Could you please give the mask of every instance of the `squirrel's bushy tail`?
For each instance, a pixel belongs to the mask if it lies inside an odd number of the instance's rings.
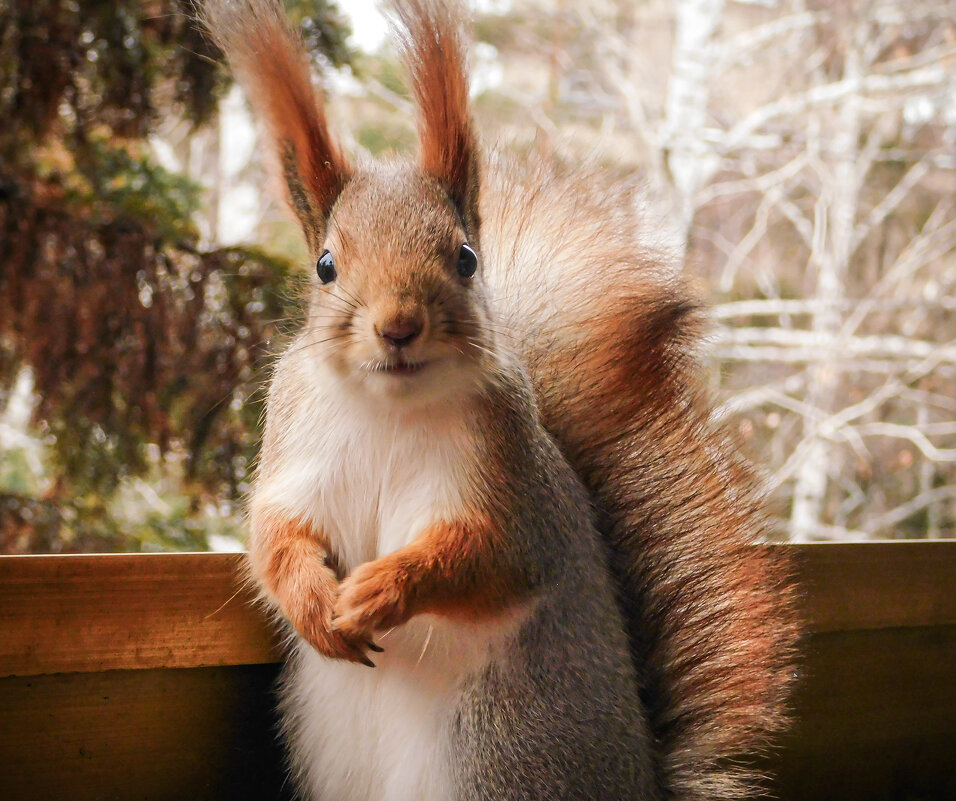
[[[483,247],[504,321],[532,377],[543,418],[596,500],[618,581],[645,701],[658,747],[655,757],[660,797],[688,801],[741,798],[755,789],[755,776],[735,760],[758,752],[784,723],[795,630],[787,571],[778,549],[752,547],[767,533],[767,522],[756,477],[715,422],[695,356],[702,320],[698,305],[665,256],[648,247],[640,232],[634,192],[580,171],[565,177],[548,168],[490,162],[482,188]]]

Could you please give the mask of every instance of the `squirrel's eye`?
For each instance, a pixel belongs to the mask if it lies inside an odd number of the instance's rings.
[[[467,244],[462,244],[459,253],[457,263],[457,271],[460,276],[464,278],[470,278],[475,274],[477,267],[477,255],[473,249]]]
[[[327,249],[319,259],[316,266],[317,275],[323,284],[328,284],[336,278],[337,273],[332,255]]]

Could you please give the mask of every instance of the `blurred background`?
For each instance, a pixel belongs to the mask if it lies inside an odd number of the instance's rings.
[[[485,141],[519,153],[535,151],[572,166],[585,160],[645,182],[647,232],[673,248],[714,308],[706,361],[722,415],[767,476],[780,538],[793,541],[940,538],[956,536],[956,0],[894,0],[829,3],[822,0],[663,0],[575,3],[568,0],[484,0],[474,5],[473,87],[476,115]],[[252,474],[268,365],[298,321],[296,287],[308,259],[297,229],[276,199],[246,102],[220,65],[215,48],[193,27],[180,0],[0,0],[0,553],[242,549],[242,498]],[[285,4],[314,58],[317,79],[329,93],[330,117],[351,152],[377,155],[414,148],[413,115],[385,23],[372,2],[294,0]]]

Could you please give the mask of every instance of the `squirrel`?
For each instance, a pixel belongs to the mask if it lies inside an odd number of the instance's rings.
[[[418,159],[354,165],[333,138],[303,47],[276,0],[206,0],[200,14],[266,126],[287,194],[315,264],[305,325],[277,361],[269,388],[260,461],[249,503],[249,569],[265,600],[291,633],[279,704],[292,773],[304,798],[470,801],[480,799],[728,799],[745,797],[757,780],[738,758],[754,754],[783,726],[796,629],[788,570],[780,551],[752,547],[768,530],[758,482],[714,419],[695,351],[704,320],[698,303],[667,258],[642,242],[633,191],[586,170],[566,174],[546,164],[520,164],[480,147],[469,105],[462,10],[439,0],[393,0],[391,9],[418,112]]]

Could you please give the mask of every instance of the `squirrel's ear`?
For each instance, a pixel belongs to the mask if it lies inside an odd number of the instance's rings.
[[[329,212],[350,175],[349,164],[328,129],[321,94],[313,87],[308,57],[300,39],[291,29],[277,0],[206,0],[201,7],[202,20],[226,56],[237,79],[246,91],[255,110],[264,120],[281,168],[291,206],[299,218],[312,250],[319,250]]]
[[[467,226],[478,229],[479,150],[468,102],[468,81],[465,65],[462,12],[454,0],[392,0],[391,7],[398,22],[395,26],[419,111],[419,135],[423,168],[442,182],[464,218]]]

